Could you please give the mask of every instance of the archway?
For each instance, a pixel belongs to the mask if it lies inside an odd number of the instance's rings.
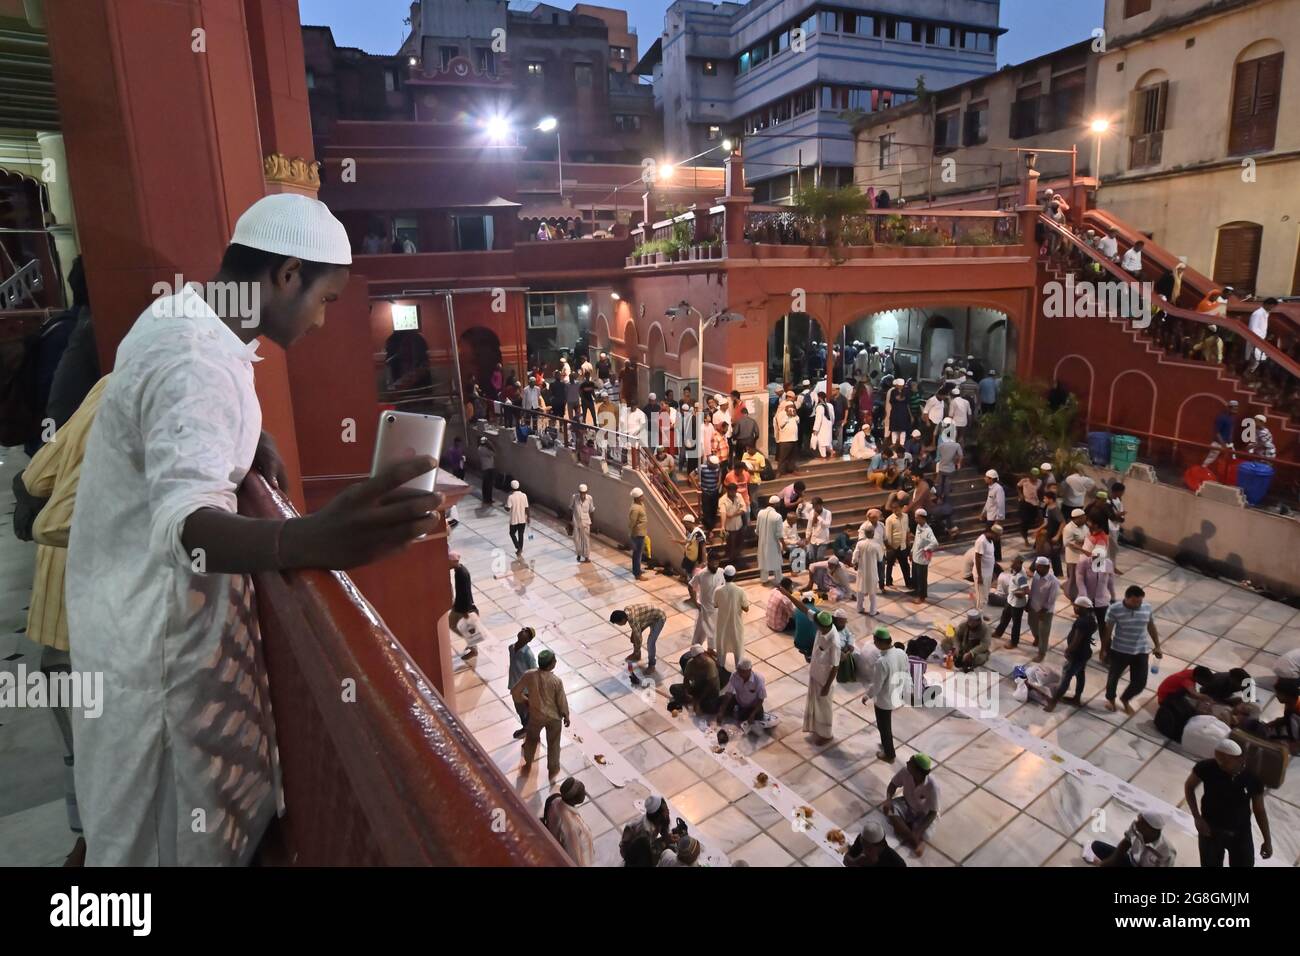
[[[1111,385],[1107,421],[1112,428],[1122,431],[1151,432],[1153,428],[1157,395],[1157,386],[1150,376],[1143,372],[1129,369],[1123,372],[1114,379]]]
[[[649,377],[648,391],[659,396],[663,395],[666,387],[665,376],[668,371],[666,364],[666,344],[662,327],[657,321],[651,328],[648,341],[647,362]]]
[[[806,313],[790,313],[777,320],[768,338],[768,364],[767,375],[769,383],[792,381],[797,383],[804,379],[814,380],[825,377],[826,353],[827,344],[823,330],[817,320]]]
[[[1081,355],[1071,354],[1059,359],[1053,374],[1053,379],[1075,398],[1080,412],[1080,422],[1086,426],[1092,422],[1091,402],[1094,380],[1094,370],[1089,361]]]
[[[681,335],[678,341],[678,377],[680,381],[680,387],[679,395],[685,396],[685,389],[690,388],[693,397],[698,395],[699,363],[699,352],[697,335],[693,329],[686,329]]]
[[[606,315],[601,311],[597,316],[594,328],[596,337],[596,346],[599,351],[608,351],[610,346],[611,337],[609,321]]]
[[[465,331],[459,338],[459,357],[465,398],[472,394],[472,384],[477,383],[492,398],[490,387],[491,373],[502,360],[502,352],[499,338],[493,330],[483,327],[475,327]]]

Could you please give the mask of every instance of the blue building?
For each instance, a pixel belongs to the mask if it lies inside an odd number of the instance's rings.
[[[936,90],[995,71],[1000,0],[846,0],[833,4],[802,0],[756,0],[743,4],[677,0],[666,10],[664,31],[638,64],[637,72],[654,78],[656,106],[662,113],[666,157],[678,162],[719,145],[726,136],[745,138],[745,169],[759,202],[779,202],[789,198],[798,173],[828,185],[853,181],[853,122],[863,114],[912,101],[922,78],[927,90]],[[702,157],[701,163],[717,163],[718,152]]]

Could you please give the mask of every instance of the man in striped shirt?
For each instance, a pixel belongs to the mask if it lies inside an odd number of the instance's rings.
[[[1111,604],[1107,610],[1102,634],[1101,661],[1108,664],[1108,675],[1105,696],[1107,709],[1115,712],[1117,687],[1120,675],[1127,668],[1129,672],[1129,683],[1120,699],[1126,713],[1130,715],[1135,713],[1130,701],[1145,689],[1149,667],[1149,653],[1153,653],[1158,660],[1163,657],[1151,606],[1144,601],[1145,593],[1141,587],[1134,585],[1126,589],[1124,600]]]
[[[612,612],[609,619],[615,625],[629,625],[633,652],[626,658],[631,672],[633,662],[641,661],[642,631],[649,631],[645,642],[648,655],[646,671],[654,671],[656,663],[656,646],[659,635],[666,621],[665,612],[657,606],[648,604],[632,604],[623,609]]]

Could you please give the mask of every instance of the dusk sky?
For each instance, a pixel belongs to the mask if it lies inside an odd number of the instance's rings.
[[[1001,24],[1009,32],[1000,39],[998,66],[1020,62],[1088,37],[1093,29],[1102,25],[1104,0],[1001,0]],[[298,0],[303,24],[331,26],[337,43],[379,54],[394,52],[407,34],[402,20],[409,14],[409,0]],[[631,22],[638,32],[640,49],[643,53],[662,29],[666,0],[605,0],[604,5],[629,9]],[[569,9],[576,0],[563,0],[553,5]]]

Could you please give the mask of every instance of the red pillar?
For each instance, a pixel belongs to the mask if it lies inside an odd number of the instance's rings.
[[[51,55],[87,279],[93,300],[102,368],[110,370],[120,338],[154,297],[154,283],[211,279],[239,214],[264,194],[255,90],[242,0],[47,0],[45,10]],[[279,349],[264,342],[255,376],[266,429],[275,435],[290,473],[292,494],[301,505],[297,449],[284,355]]]

